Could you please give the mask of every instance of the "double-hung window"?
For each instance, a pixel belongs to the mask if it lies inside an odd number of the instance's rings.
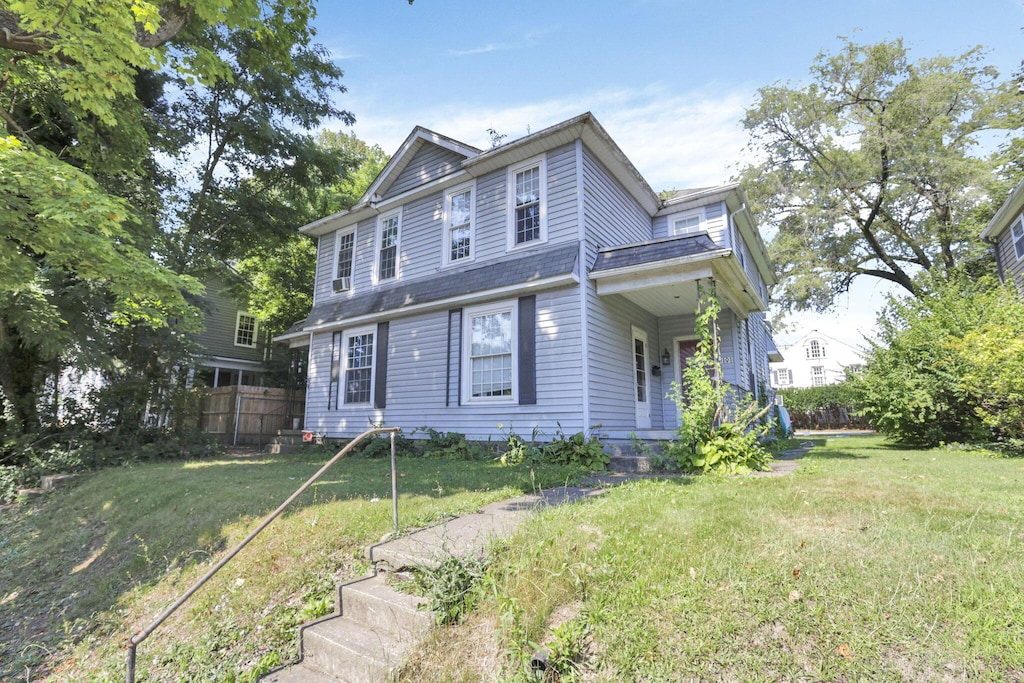
[[[463,328],[463,389],[465,402],[485,402],[514,401],[516,394],[517,313],[514,303],[507,303],[466,309]]]
[[[825,386],[825,374],[823,366],[814,366],[811,368],[812,374],[811,383],[813,387]]]
[[[238,311],[236,318],[236,323],[234,345],[242,347],[255,348],[257,344],[257,339],[258,323],[256,317],[248,313]]]
[[[373,395],[374,371],[374,353],[375,327],[365,327],[344,332],[341,342],[341,383],[340,402],[345,405],[370,405]]]
[[[378,249],[377,278],[378,282],[396,278],[398,271],[398,266],[400,235],[401,211],[381,216],[378,222],[378,232],[377,241]]]
[[[813,339],[815,340],[810,340],[806,348],[806,357],[809,359],[814,359],[825,358],[825,349],[823,344],[819,340]]]
[[[443,264],[448,265],[463,261],[470,261],[473,257],[473,247],[474,237],[473,233],[474,219],[473,185],[458,186],[445,194],[444,209],[444,227],[445,243],[443,247]]]
[[[509,167],[507,181],[509,189],[509,248],[512,249],[535,242],[542,242],[547,239],[546,174],[546,164],[543,156]]]
[[[1011,226],[1011,239],[1013,243],[1016,257],[1019,260],[1024,259],[1024,222],[1022,222],[1022,218],[1018,218]]]
[[[704,221],[704,209],[697,209],[697,210],[675,215],[670,219],[672,227],[670,232],[674,236],[683,236],[697,234],[706,230],[703,225]]]
[[[336,292],[342,292],[351,289],[353,264],[355,248],[355,232],[354,227],[346,230],[339,231],[336,236],[336,271],[332,289]]]

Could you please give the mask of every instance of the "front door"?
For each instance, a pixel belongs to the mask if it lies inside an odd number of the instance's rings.
[[[640,329],[633,327],[633,361],[635,384],[636,414],[636,429],[649,429],[651,425],[650,392],[650,384],[649,365],[647,357],[648,353],[648,343],[646,334]]]

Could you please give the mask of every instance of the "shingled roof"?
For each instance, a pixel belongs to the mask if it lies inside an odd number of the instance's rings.
[[[310,327],[378,313],[389,312],[399,315],[407,308],[499,288],[522,285],[575,272],[579,245],[577,241],[542,250],[536,250],[464,270],[446,272],[426,278],[400,283],[342,299],[329,299],[315,304],[308,317],[290,328],[286,335],[294,334]]]

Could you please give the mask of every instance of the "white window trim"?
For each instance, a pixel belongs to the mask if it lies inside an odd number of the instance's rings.
[[[519,392],[518,381],[518,360],[519,356],[518,339],[518,306],[516,300],[483,305],[464,309],[463,316],[462,345],[460,363],[463,404],[517,404]],[[511,371],[512,389],[511,396],[489,397],[472,397],[472,367],[471,363],[472,321],[474,316],[511,312],[512,330]]]
[[[805,345],[805,356],[807,360],[821,360],[827,358],[826,346],[823,340],[817,339],[810,339]],[[812,350],[817,344],[818,355],[813,355]]]
[[[475,232],[476,222],[476,202],[477,194],[475,180],[447,189],[444,195],[443,208],[442,267],[448,267],[473,262],[475,258],[476,236]],[[452,196],[470,191],[470,212],[469,221],[470,243],[468,256],[452,261],[450,257],[451,249],[449,234],[451,227],[451,210]]]
[[[673,214],[669,218],[669,236],[675,237],[693,235],[707,232],[707,223],[705,206],[694,209]],[[676,230],[676,223],[681,220],[688,219],[698,217],[699,223],[696,231],[681,233]]]
[[[354,407],[364,408],[373,405],[375,393],[377,346],[378,341],[376,333],[377,329],[376,325],[371,325],[346,330],[343,332],[340,346],[340,350],[337,405],[339,409],[347,407]],[[370,334],[373,338],[373,352],[371,356],[369,398],[367,402],[351,403],[347,402],[345,385],[348,366],[348,357],[347,350],[350,337]]]
[[[236,313],[236,324],[234,330],[234,334],[233,341],[234,345],[243,348],[256,348],[258,344],[259,322],[255,315],[241,310]],[[238,338],[240,329],[241,319],[243,315],[253,319],[253,340],[251,344],[243,344],[238,342]]]
[[[401,277],[401,269],[400,265],[401,259],[402,225],[403,212],[401,206],[398,209],[380,214],[377,219],[376,226],[373,271],[373,278],[375,284],[397,280]],[[384,279],[380,279],[380,256],[383,233],[383,226],[384,222],[393,217],[397,217],[398,221],[398,239],[396,245],[396,253],[395,276]]]
[[[331,271],[332,276],[330,280],[330,294],[335,295],[351,292],[354,288],[353,286],[355,277],[356,236],[355,235],[357,226],[353,225],[346,228],[341,228],[335,232],[333,255]],[[353,282],[347,290],[336,292],[333,287],[333,283],[338,277],[338,260],[340,248],[341,237],[347,234],[353,234],[352,273],[351,278]]]
[[[1017,245],[1018,239],[1024,242],[1024,217],[1019,216],[1015,221],[1011,223],[1009,232],[1010,236],[1011,247],[1013,248],[1017,261],[1024,260],[1024,248],[1017,252]],[[1021,232],[1020,238],[1014,235],[1014,228],[1018,228]]]
[[[543,154],[508,167],[506,181],[507,207],[507,251],[522,250],[547,242],[548,237],[547,226],[547,183],[546,158]],[[540,235],[538,239],[519,244],[515,242],[516,223],[515,218],[515,177],[517,173],[535,166],[539,167],[540,183],[539,202],[540,224]]]

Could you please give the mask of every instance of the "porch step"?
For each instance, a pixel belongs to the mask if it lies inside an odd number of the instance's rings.
[[[654,470],[654,459],[649,456],[643,455],[613,455],[609,462],[608,469],[612,472],[635,473],[648,473]]]
[[[436,618],[436,613],[422,609],[423,598],[397,591],[388,583],[386,571],[419,566],[436,567],[449,556],[464,558],[482,555],[493,541],[508,536],[538,507],[568,502],[603,493],[601,489],[564,487],[487,505],[479,512],[454,519],[369,548],[366,552],[380,573],[340,585],[335,614],[304,626],[300,631],[301,661],[260,678],[265,683],[374,683],[392,680],[398,668],[432,627]]]

